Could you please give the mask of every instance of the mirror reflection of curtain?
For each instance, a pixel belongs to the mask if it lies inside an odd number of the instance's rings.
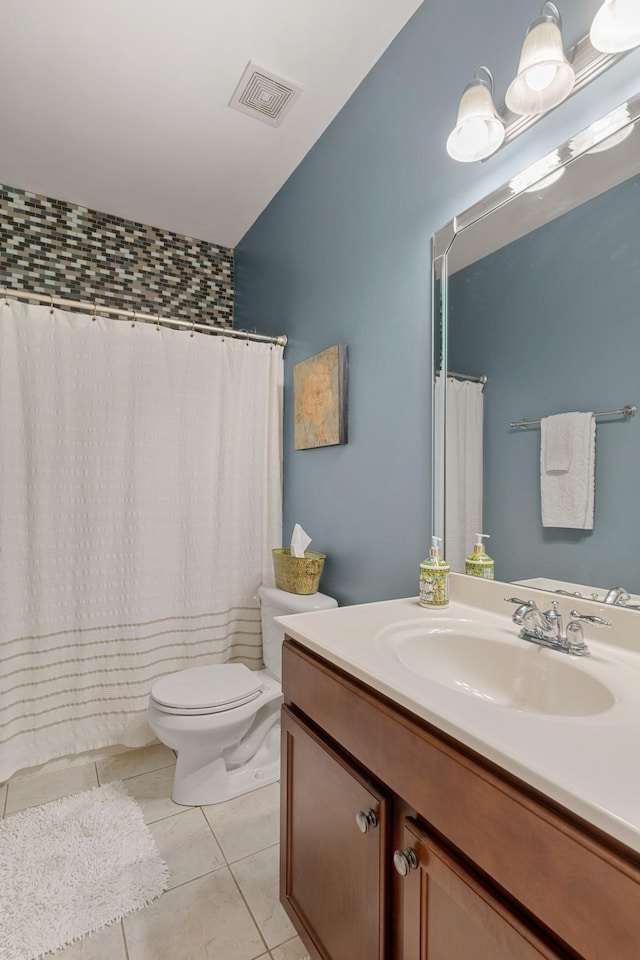
[[[446,455],[446,552],[445,556],[453,572],[464,573],[466,556],[470,554],[477,535],[482,530],[483,476],[483,384],[447,378]]]

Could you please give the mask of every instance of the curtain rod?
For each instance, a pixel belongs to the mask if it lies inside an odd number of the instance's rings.
[[[460,373],[453,371],[448,371],[447,376],[462,380],[464,380],[484,384],[486,384],[488,379],[486,375],[472,375]]]
[[[211,334],[227,336],[247,340],[271,343],[285,348],[288,339],[286,335],[272,337],[250,332],[243,332],[224,327],[139,313],[132,310],[102,306],[96,303],[77,301],[40,293],[11,289],[2,287],[2,294],[5,298],[12,297],[18,299],[35,300],[39,302],[48,304],[81,309],[91,314],[107,314],[122,318],[131,318],[136,321],[183,328]]]

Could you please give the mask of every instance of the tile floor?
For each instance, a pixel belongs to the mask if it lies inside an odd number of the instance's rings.
[[[5,815],[120,778],[141,806],[162,857],[168,862],[171,880],[169,889],[149,906],[53,955],[58,960],[270,960],[302,960],[307,953],[280,905],[278,895],[279,815],[279,784],[273,784],[222,804],[203,807],[181,807],[170,799],[175,754],[160,743],[145,748],[88,762],[75,760],[65,767],[23,773],[0,786],[0,814]]]

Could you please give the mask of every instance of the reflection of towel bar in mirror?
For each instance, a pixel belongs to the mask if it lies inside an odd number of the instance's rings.
[[[593,415],[597,418],[602,417],[623,416],[627,418],[635,416],[638,407],[629,404],[620,409],[609,411],[598,412]],[[532,425],[540,425],[541,419],[532,419],[530,420],[521,420],[510,423],[510,428],[526,428]]]
[[[488,379],[486,375],[475,375],[459,373],[454,371],[448,371],[447,377],[463,380],[484,384],[486,384]]]

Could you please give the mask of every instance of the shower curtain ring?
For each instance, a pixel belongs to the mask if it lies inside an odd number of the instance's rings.
[[[160,332],[161,330],[161,316],[162,315],[158,314],[156,322],[156,330]]]
[[[136,324],[136,312],[134,309],[132,312],[132,319],[131,328],[135,328]]]
[[[190,334],[190,337],[193,337],[195,332],[195,320],[193,320]]]
[[[54,313],[54,299],[53,295],[51,295],[49,311],[51,315]]]
[[[97,302],[95,301],[94,300],[92,315],[92,321],[96,321],[97,306]]]

